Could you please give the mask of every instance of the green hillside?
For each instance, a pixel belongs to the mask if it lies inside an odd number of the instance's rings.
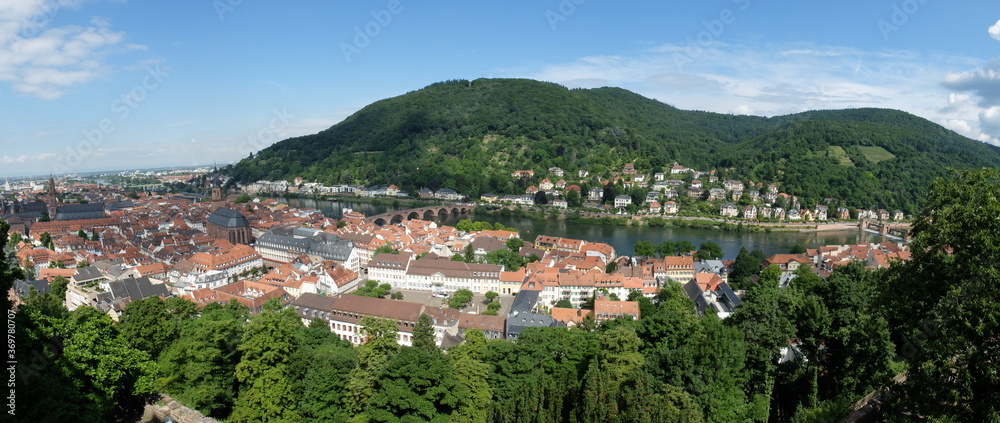
[[[527,80],[484,79],[440,82],[414,92],[373,103],[321,133],[282,141],[223,170],[242,181],[302,178],[327,184],[396,185],[413,192],[421,188],[452,188],[476,198],[481,193],[521,193],[529,181],[512,180],[511,171],[530,168],[541,174],[552,165],[565,169],[568,182],[579,168],[601,176],[633,161],[640,172],[658,172],[675,161],[699,170],[734,168],[727,176],[763,182],[781,182],[784,189],[810,202],[828,197],[841,198],[853,206],[915,209],[932,179],[945,173],[945,167],[1000,167],[1000,150],[960,136],[922,118],[894,110],[866,109],[809,112],[772,118],[741,116],[681,110],[619,88],[581,89],[570,90],[556,84]]]

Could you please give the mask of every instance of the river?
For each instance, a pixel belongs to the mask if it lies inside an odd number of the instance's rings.
[[[795,232],[773,231],[769,233],[763,232],[727,232],[719,230],[686,228],[662,228],[631,226],[616,226],[578,223],[561,220],[536,219],[520,217],[476,216],[474,219],[520,229],[522,240],[533,241],[539,234],[611,244],[619,255],[630,255],[636,242],[644,240],[658,244],[662,241],[675,241],[688,240],[697,247],[703,242],[710,241],[717,243],[722,249],[725,259],[734,259],[742,246],[749,250],[760,249],[767,256],[787,252],[796,244],[810,249],[825,245],[851,244],[861,242],[880,242],[885,241],[880,235],[861,231]],[[310,199],[276,199],[294,207],[319,209],[326,215],[340,217],[342,208],[351,208],[368,216],[408,208],[405,202],[394,208],[391,204],[354,203],[349,201],[317,201]],[[460,220],[470,216],[449,216],[440,223],[453,226]]]

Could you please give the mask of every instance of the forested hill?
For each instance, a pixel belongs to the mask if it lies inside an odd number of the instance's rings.
[[[880,109],[819,111],[769,118],[681,110],[619,88],[568,89],[553,83],[514,79],[483,79],[440,82],[410,93],[371,104],[336,125],[317,134],[284,140],[224,170],[242,182],[299,178],[329,184],[396,185],[413,193],[420,188],[453,188],[474,198],[483,193],[522,193],[525,186],[509,176],[513,170],[534,169],[540,180],[551,165],[564,169],[569,182],[580,168],[599,176],[620,169],[626,162],[634,162],[638,172],[659,172],[675,161],[698,170],[733,168],[722,176],[762,182],[780,182],[784,191],[801,196],[807,204],[829,197],[842,199],[851,206],[916,209],[933,178],[946,174],[946,168],[1000,167],[1000,149],[961,136],[927,120],[900,111]]]

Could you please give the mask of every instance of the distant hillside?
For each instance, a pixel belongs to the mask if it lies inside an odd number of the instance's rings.
[[[598,175],[620,170],[625,163],[633,161],[640,172],[658,172],[675,161],[698,170],[733,168],[722,175],[762,182],[780,182],[783,190],[813,202],[832,196],[858,207],[899,208],[913,212],[932,179],[946,174],[946,168],[1000,167],[1000,149],[963,137],[919,117],[895,110],[875,109],[816,111],[771,118],[684,111],[619,88],[567,89],[556,84],[527,80],[478,79],[437,83],[420,90],[373,103],[321,133],[282,141],[223,170],[242,181],[302,178],[329,184],[396,185],[412,192],[422,188],[452,188],[474,197],[486,192],[521,193],[526,185],[509,177],[512,170],[532,169],[542,176],[551,165],[565,169],[567,182],[581,168]]]

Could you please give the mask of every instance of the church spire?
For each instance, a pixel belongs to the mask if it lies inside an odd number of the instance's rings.
[[[57,193],[54,178],[52,175],[50,175],[48,195],[48,208],[49,218],[53,220],[55,219],[57,210]]]

